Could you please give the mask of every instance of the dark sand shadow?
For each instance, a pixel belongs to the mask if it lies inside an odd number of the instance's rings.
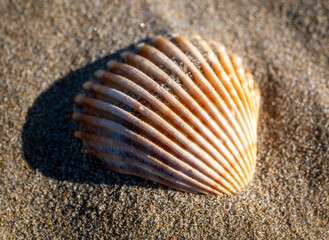
[[[100,162],[96,157],[84,155],[80,151],[81,143],[70,135],[74,130],[78,129],[78,125],[70,119],[69,115],[74,109],[73,97],[77,95],[81,90],[82,83],[93,78],[93,73],[98,69],[105,69],[106,62],[112,59],[117,59],[120,53],[126,50],[133,50],[133,45],[120,50],[114,54],[107,56],[69,74],[63,78],[57,81],[39,96],[35,101],[33,105],[28,111],[24,126],[22,131],[23,149],[24,156],[29,165],[32,169],[41,171],[45,176],[62,181],[97,184],[105,183],[108,184],[114,184],[137,185],[145,187],[159,188],[164,187],[150,181],[136,177],[124,175],[101,169]]]

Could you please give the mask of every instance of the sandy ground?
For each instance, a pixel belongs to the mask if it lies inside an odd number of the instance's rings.
[[[75,239],[79,238],[158,239],[216,239],[329,239],[329,199],[328,195],[329,159],[329,1],[197,1],[84,1],[11,1],[1,0],[0,5],[0,211],[0,239]],[[215,39],[223,43],[229,50],[243,57],[246,68],[254,73],[256,81],[262,92],[262,101],[258,140],[258,160],[256,174],[251,184],[239,193],[231,196],[211,196],[183,193],[146,180],[102,170],[97,167],[95,158],[79,153],[80,143],[69,135],[77,126],[67,118],[73,107],[71,100],[81,89],[81,82],[92,79],[94,70],[104,67],[106,61],[116,57],[115,53],[141,40],[158,35],[168,35],[178,33],[187,36],[197,32],[206,39]]]

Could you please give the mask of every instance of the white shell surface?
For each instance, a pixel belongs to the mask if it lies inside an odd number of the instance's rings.
[[[233,193],[242,188],[250,182],[255,170],[257,145],[256,140],[260,98],[260,91],[254,87],[253,75],[243,69],[241,59],[234,55],[228,55],[224,46],[214,41],[207,41],[196,35],[191,41],[183,37],[174,37],[170,40],[157,36],[150,44],[142,43],[138,44],[135,51],[121,53],[122,61],[111,61],[107,63],[108,70],[99,70],[94,74],[101,82],[85,82],[82,88],[93,93],[95,97],[77,96],[74,101],[83,107],[83,112],[72,113],[72,119],[80,122],[83,130],[74,132],[74,136],[83,141],[82,152],[98,156],[106,168],[122,173],[134,175],[149,179],[179,190],[196,193],[226,194]]]

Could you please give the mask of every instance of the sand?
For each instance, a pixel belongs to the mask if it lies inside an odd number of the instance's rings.
[[[0,213],[0,238],[5,239],[110,239],[244,239],[329,239],[329,216],[328,178],[329,166],[329,5],[329,1],[208,1],[79,1],[13,1],[1,0],[0,5]],[[81,82],[92,79],[95,69],[104,68],[106,61],[117,57],[116,53],[142,40],[158,35],[169,36],[172,32],[187,36],[197,33],[208,39],[214,39],[224,44],[228,50],[242,56],[247,69],[254,73],[256,81],[262,92],[262,100],[258,134],[258,159],[256,173],[251,183],[242,191],[232,196],[212,196],[183,193],[146,180],[99,169],[95,158],[79,153],[80,143],[69,135],[77,126],[67,117],[74,107],[71,100],[81,89]]]

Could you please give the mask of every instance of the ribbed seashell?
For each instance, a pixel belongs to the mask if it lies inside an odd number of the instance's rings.
[[[213,41],[206,41],[196,35],[191,42],[183,37],[174,37],[170,40],[158,36],[149,44],[141,43],[136,46],[136,51],[121,53],[122,61],[111,61],[106,65],[111,71],[97,70],[95,75],[101,82],[84,82],[83,89],[94,93],[95,97],[77,96],[74,101],[83,107],[83,112],[72,113],[72,118],[82,124],[83,131],[75,131],[74,136],[83,142],[82,152],[95,155],[102,160],[105,168],[122,173],[134,175],[152,180],[179,190],[196,193],[229,194],[241,189],[250,181],[255,171],[256,155],[256,139],[260,100],[260,91],[255,88],[252,75],[243,69],[241,59],[234,55],[228,55],[224,46]]]

